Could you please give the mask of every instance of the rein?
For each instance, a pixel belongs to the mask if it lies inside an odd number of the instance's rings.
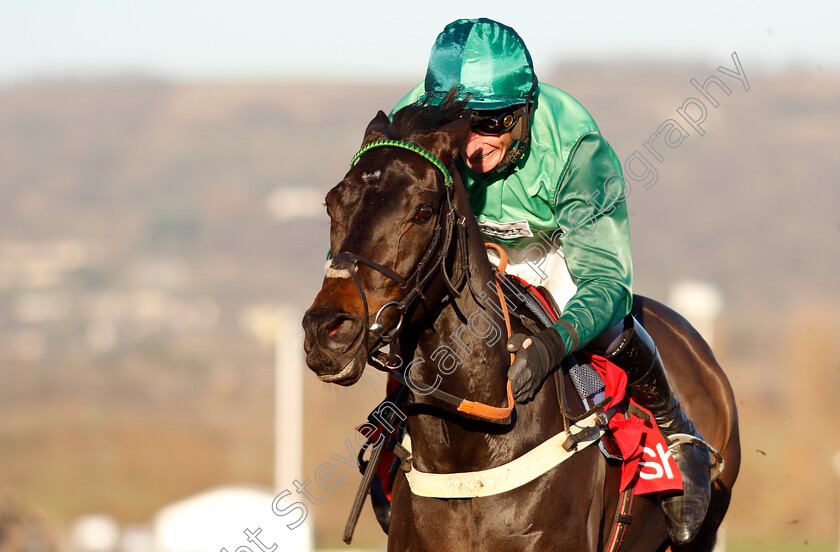
[[[397,381],[412,390],[423,389],[428,387],[411,378],[410,374],[396,371],[404,365],[397,346],[404,316],[418,300],[425,300],[424,290],[439,270],[449,292],[455,298],[460,297],[460,290],[465,283],[471,288],[466,223],[467,219],[459,213],[452,203],[453,181],[451,174],[437,157],[416,145],[395,140],[381,140],[365,145],[352,158],[350,166],[354,167],[358,159],[370,150],[380,147],[397,147],[416,153],[436,167],[442,173],[446,194],[440,207],[433,237],[425,253],[412,274],[405,278],[379,263],[350,252],[341,252],[333,256],[329,268],[348,272],[363,302],[365,326],[364,334],[357,347],[354,356],[368,343],[371,332],[376,336],[376,341],[368,354],[368,363],[382,370],[391,372]],[[378,272],[398,284],[408,294],[400,301],[391,301],[381,306],[370,325],[370,311],[365,291],[356,270],[360,263]],[[506,391],[508,407],[496,407],[478,402],[456,397],[435,387],[424,393],[456,407],[456,411],[498,423],[509,418],[514,406],[511,383],[508,379]],[[460,273],[454,282],[446,268],[446,260],[453,238],[458,242],[458,254],[461,260]],[[386,308],[395,308],[399,313],[399,318],[388,334],[382,333],[383,327],[380,318]],[[505,300],[497,283],[502,308],[507,315]],[[388,354],[381,350],[387,343],[390,349]],[[510,338],[510,324],[506,316],[508,334]]]

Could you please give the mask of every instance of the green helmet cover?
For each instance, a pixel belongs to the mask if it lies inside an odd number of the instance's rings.
[[[495,110],[526,103],[536,92],[536,81],[530,54],[521,38],[513,29],[490,19],[461,19],[447,25],[437,38],[432,48],[425,81],[425,100],[433,104],[440,103],[450,88],[458,87],[458,99],[468,99],[467,107],[477,110]]]

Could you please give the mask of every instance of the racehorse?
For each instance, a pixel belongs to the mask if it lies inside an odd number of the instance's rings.
[[[391,120],[381,110],[367,127],[361,148],[344,179],[326,195],[332,257],[327,266],[323,286],[304,317],[306,362],[322,381],[348,386],[358,381],[369,362],[381,369],[397,368],[410,385],[406,409],[411,446],[412,469],[438,474],[473,472],[504,465],[565,430],[568,420],[557,397],[576,397],[567,374],[548,378],[533,401],[517,405],[506,417],[491,421],[460,411],[431,392],[433,388],[486,405],[508,405],[507,371],[511,361],[499,317],[494,315],[503,301],[491,292],[494,273],[457,168],[458,157],[469,131],[469,112],[450,95],[441,106],[415,105],[401,109]],[[620,468],[607,461],[597,447],[590,445],[528,483],[499,494],[469,498],[434,498],[413,493],[402,470],[394,481],[388,551],[592,551],[606,549],[619,503]],[[679,548],[670,544],[657,500],[640,496],[634,501],[622,551],[712,550],[741,462],[736,406],[730,384],[704,340],[678,313],[651,299],[635,295],[633,312],[657,344],[677,396],[707,442],[721,453],[726,467],[715,483],[706,520],[695,540]],[[513,332],[527,332],[519,318],[509,316]]]

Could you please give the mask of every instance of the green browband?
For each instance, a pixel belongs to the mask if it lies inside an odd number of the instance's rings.
[[[399,147],[416,153],[430,162],[442,172],[447,187],[451,186],[452,182],[452,178],[449,172],[440,160],[430,153],[418,146],[404,142],[393,140],[382,140],[369,143],[360,149],[353,157],[350,164],[351,169],[355,163],[363,154],[372,149],[378,147]]]

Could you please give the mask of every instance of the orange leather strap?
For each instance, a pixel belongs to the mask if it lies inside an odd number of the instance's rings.
[[[512,391],[512,382],[508,379],[506,388],[507,392],[507,407],[494,407],[479,402],[471,401],[464,399],[457,408],[458,411],[462,412],[486,419],[499,420],[506,418],[512,413],[514,406],[514,401]],[[511,337],[512,332],[509,315],[506,302],[499,282],[495,280],[495,284],[504,316],[508,339]],[[500,257],[500,263],[498,269],[502,273],[507,265],[507,255],[501,247],[495,244],[489,243],[485,243],[485,248],[496,250]],[[511,363],[514,361],[515,355],[511,353],[510,358]]]
[[[507,382],[507,397],[508,407],[495,407],[481,403],[464,399],[461,404],[457,407],[458,411],[486,419],[493,420],[501,420],[510,416],[514,407],[514,401],[512,391],[512,383],[509,379]]]

